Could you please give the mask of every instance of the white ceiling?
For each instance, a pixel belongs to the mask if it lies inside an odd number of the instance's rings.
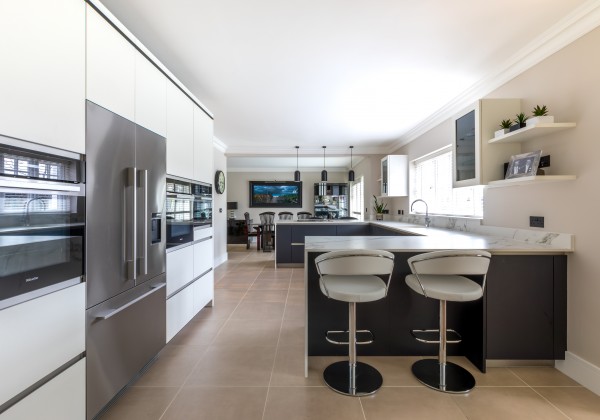
[[[595,4],[597,0],[451,0],[374,0],[370,1],[342,0],[253,0],[102,0],[103,4],[160,60],[164,63],[215,116],[215,136],[227,146],[227,156],[271,156],[271,163],[281,162],[280,155],[295,154],[294,146],[301,145],[301,155],[319,156],[325,144],[330,155],[349,155],[349,145],[356,145],[355,154],[387,153],[424,121],[461,95],[512,64],[530,46]],[[228,158],[229,168],[250,166],[256,163]]]

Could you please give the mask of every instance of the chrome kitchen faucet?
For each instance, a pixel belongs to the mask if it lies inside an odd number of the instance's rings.
[[[414,204],[418,202],[422,202],[424,203],[426,207],[425,222],[425,227],[429,227],[431,220],[428,215],[428,207],[427,203],[424,200],[420,199],[416,199],[418,200],[414,200],[411,204],[410,210],[412,213]]]

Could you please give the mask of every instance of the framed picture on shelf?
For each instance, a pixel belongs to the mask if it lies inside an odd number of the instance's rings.
[[[511,156],[511,157],[505,177],[505,179],[510,179],[515,178],[532,176],[536,175],[540,160],[542,151],[537,151]]]

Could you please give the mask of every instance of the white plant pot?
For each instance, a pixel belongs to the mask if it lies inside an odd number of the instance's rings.
[[[509,132],[509,129],[505,128],[500,130],[495,131],[494,136],[495,137],[499,137],[504,135]]]
[[[527,120],[526,122],[527,126],[534,126],[538,124],[553,123],[554,123],[554,117],[552,116],[535,116],[537,117],[532,117]]]

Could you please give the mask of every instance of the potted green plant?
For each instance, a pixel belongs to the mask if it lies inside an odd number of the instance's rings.
[[[496,131],[495,132],[495,137],[498,137],[503,135],[509,132],[512,124],[512,122],[510,119],[506,119],[501,121],[500,125],[501,129]]]
[[[527,120],[527,126],[533,126],[537,124],[546,123],[554,123],[554,117],[548,115],[548,109],[546,105],[541,106],[536,104],[532,111],[532,118]]]
[[[376,220],[383,220],[383,216],[384,212],[387,207],[387,203],[383,202],[379,203],[377,198],[374,194],[373,196],[374,200],[374,204],[373,208],[376,214]]]
[[[510,126],[510,132],[517,130],[526,126],[526,122],[528,118],[525,114],[521,112],[522,113],[516,114],[516,118],[513,121],[513,125]]]

